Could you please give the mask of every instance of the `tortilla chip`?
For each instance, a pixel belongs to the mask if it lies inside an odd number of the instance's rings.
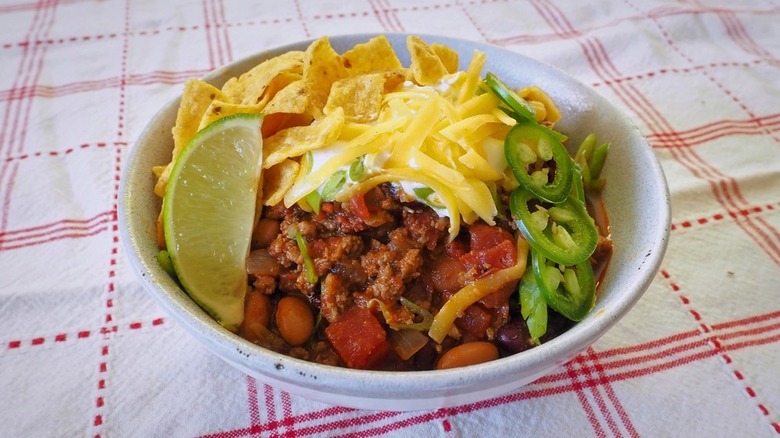
[[[155,174],[159,177],[154,189],[155,193],[160,197],[164,197],[169,177],[176,159],[181,151],[195,135],[199,129],[202,117],[214,100],[226,100],[226,96],[219,89],[201,80],[192,79],[186,81],[178,111],[176,123],[172,130],[174,145],[171,162],[161,170],[159,165],[154,170]]]
[[[239,77],[228,80],[224,85],[222,89],[230,102],[246,105],[261,103],[270,83],[278,76],[283,73],[295,74],[299,75],[303,72],[304,53],[299,51],[292,51],[264,61]]]
[[[307,126],[292,127],[278,132],[264,140],[264,156],[263,168],[267,169],[289,158],[300,156],[310,150],[321,148],[330,144],[338,138],[345,123],[344,110],[338,107],[334,112]]]
[[[202,118],[198,129],[203,129],[213,122],[222,118],[233,115],[242,113],[251,114],[257,114],[261,112],[261,107],[259,104],[251,105],[247,105],[235,104],[217,100],[212,101]]]
[[[458,71],[459,63],[459,59],[458,54],[456,51],[449,47],[439,43],[432,43],[430,46],[442,62],[446,69],[448,73],[454,73]]]
[[[411,56],[411,63],[410,67],[414,81],[421,85],[433,85],[439,82],[443,76],[448,73],[446,68],[434,50],[424,42],[421,38],[414,36],[407,37],[407,47]]]
[[[301,74],[289,72],[283,72],[278,75],[269,83],[267,88],[261,99],[258,103],[261,107],[265,107],[278,93],[289,85],[302,79]]]
[[[386,70],[376,73],[383,77],[385,81],[384,84],[384,89],[386,93],[393,91],[401,84],[407,80],[411,77],[411,73],[409,69],[405,68],[398,69],[390,70]]]
[[[275,134],[284,129],[297,126],[305,126],[311,124],[313,118],[308,114],[275,113],[265,115],[263,121],[261,128],[262,137],[267,138]]]
[[[365,43],[357,44],[351,49],[346,51],[342,56],[343,63],[351,75],[380,71],[381,70],[397,70],[402,68],[402,64],[397,57],[390,43],[384,35],[380,35],[371,39]]]
[[[309,81],[301,80],[290,84],[278,92],[265,108],[263,113],[268,114],[280,113],[303,114],[311,107],[311,91],[312,85]]]
[[[303,79],[307,81],[311,84],[311,88],[310,92],[312,105],[316,110],[320,110],[325,106],[331,87],[334,82],[347,76],[347,71],[342,62],[341,56],[332,48],[327,37],[323,37],[310,44],[305,53],[303,63]],[[319,118],[319,115],[315,114],[315,118]]]
[[[353,122],[366,123],[377,119],[382,102],[382,97],[384,90],[385,78],[380,74],[363,74],[342,79],[334,83],[323,111],[326,115],[331,113],[339,107],[343,108],[346,120]]]
[[[263,204],[267,206],[273,206],[281,202],[285,194],[294,183],[299,172],[300,166],[296,161],[289,159],[285,160],[271,167],[263,172],[263,182],[265,194]]]

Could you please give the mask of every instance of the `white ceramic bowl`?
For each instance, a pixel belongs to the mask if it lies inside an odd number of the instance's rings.
[[[229,363],[266,383],[299,395],[327,403],[366,409],[413,410],[454,406],[497,396],[529,383],[568,361],[603,335],[637,302],[656,274],[667,246],[670,222],[670,205],[667,185],[661,168],[651,148],[629,118],[591,89],[557,69],[507,50],[474,42],[422,35],[428,43],[439,41],[460,52],[461,69],[465,69],[475,49],[487,53],[486,71],[492,71],[512,86],[537,85],[546,91],[558,105],[564,119],[555,126],[570,137],[569,145],[576,145],[590,132],[596,132],[600,141],[610,141],[611,147],[604,171],[607,183],[603,194],[610,221],[615,250],[600,290],[596,307],[585,319],[560,336],[534,349],[484,364],[448,370],[404,373],[354,370],[320,365],[288,357],[259,347],[221,328],[184,293],[156,262],[155,223],[161,202],[153,193],[152,166],[168,163],[172,149],[171,130],[176,118],[178,99],[169,103],[154,116],[130,152],[124,168],[120,204],[121,236],[127,255],[145,288],[170,314],[175,320],[214,353]],[[304,41],[253,55],[212,72],[204,79],[218,86],[266,59],[290,50],[303,50],[310,42]],[[331,43],[339,53],[375,35],[332,36]],[[403,64],[409,64],[404,34],[389,34],[389,38]]]

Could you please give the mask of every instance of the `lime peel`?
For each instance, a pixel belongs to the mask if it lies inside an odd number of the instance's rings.
[[[189,296],[219,323],[230,330],[236,331],[243,320],[245,295],[247,287],[246,258],[249,252],[262,166],[262,138],[260,130],[263,115],[238,114],[217,120],[198,132],[180,154],[173,169],[163,202],[163,219],[166,244],[176,275]]]

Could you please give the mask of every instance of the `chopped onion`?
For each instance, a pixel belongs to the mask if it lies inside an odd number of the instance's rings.
[[[281,271],[281,266],[277,260],[264,249],[251,251],[246,261],[246,270],[248,274],[257,277],[264,275],[273,276],[275,277],[280,275]]]
[[[427,344],[429,338],[419,331],[411,329],[403,329],[398,331],[390,331],[388,335],[388,340],[391,345],[399,357],[403,360],[407,360],[415,354]]]

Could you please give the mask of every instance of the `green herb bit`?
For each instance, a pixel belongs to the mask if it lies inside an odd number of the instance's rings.
[[[445,208],[445,206],[431,200],[430,196],[436,192],[428,187],[420,187],[418,188],[414,188],[413,190],[416,196],[432,208],[439,209]]]
[[[400,303],[417,316],[422,318],[422,321],[410,324],[399,326],[399,329],[409,329],[421,331],[425,331],[429,330],[434,319],[432,314],[427,310],[419,306],[413,302],[401,296]]]
[[[310,283],[317,283],[318,279],[314,265],[313,261],[310,256],[308,250],[305,240],[298,229],[295,234],[295,238],[303,259],[305,271],[306,271],[307,279]]]
[[[595,149],[592,154],[589,160],[589,165],[592,179],[596,179],[600,178],[601,173],[603,169],[609,147],[609,146],[606,142]]]
[[[347,173],[345,170],[339,170],[332,175],[326,182],[322,190],[321,197],[326,200],[332,200],[334,197],[341,189],[344,185],[346,181]]]
[[[539,287],[535,276],[532,269],[527,269],[521,280],[519,287],[519,299],[521,307],[521,315],[525,320],[531,336],[534,342],[538,345],[540,344],[540,338],[547,332],[548,312],[548,308],[547,303]]]
[[[310,193],[304,197],[304,199],[312,209],[315,214],[319,214],[320,210],[320,206],[322,199],[322,197],[318,191],[315,190]]]
[[[350,165],[349,172],[349,178],[354,182],[358,182],[362,180],[366,173],[366,169],[364,163],[364,157],[366,156],[361,156],[352,161]]]

